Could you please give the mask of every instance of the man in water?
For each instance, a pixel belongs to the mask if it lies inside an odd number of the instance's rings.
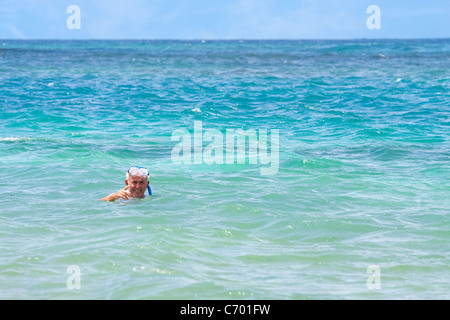
[[[126,186],[120,190],[105,197],[99,200],[110,201],[114,201],[120,199],[128,200],[131,198],[145,198],[145,191],[148,190],[150,195],[152,194],[150,188],[148,179],[149,173],[147,168],[131,166],[127,172],[125,182]]]

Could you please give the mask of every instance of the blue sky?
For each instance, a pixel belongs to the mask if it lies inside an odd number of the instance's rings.
[[[342,39],[367,38],[450,38],[450,0],[247,0],[19,0],[0,0],[0,39]],[[381,29],[369,29],[365,24],[370,15],[366,11],[370,5],[377,5],[381,11]],[[77,5],[80,9],[80,29],[68,29],[66,22],[70,15],[66,11],[70,5]]]

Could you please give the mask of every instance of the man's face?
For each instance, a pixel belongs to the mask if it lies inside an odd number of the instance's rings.
[[[131,197],[136,198],[143,198],[148,185],[149,185],[149,181],[148,181],[147,177],[137,176],[129,176],[129,180],[125,182],[129,187],[128,191],[129,191]]]

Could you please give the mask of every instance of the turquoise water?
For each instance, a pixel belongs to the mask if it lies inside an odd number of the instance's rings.
[[[450,299],[449,219],[450,207],[450,40],[270,41],[0,41],[0,299]],[[176,163],[171,154],[178,142],[170,139],[176,130],[183,129],[194,135],[194,122],[201,122],[204,131],[215,130],[225,136],[226,130],[279,130],[278,168],[274,174],[262,175],[263,163],[182,163]],[[142,200],[109,203],[97,200],[124,187],[125,172],[131,164],[145,166],[150,170],[153,196]]]

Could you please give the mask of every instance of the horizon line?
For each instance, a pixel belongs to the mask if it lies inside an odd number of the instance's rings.
[[[397,37],[387,38],[374,38],[356,37],[354,38],[280,38],[235,38],[225,39],[216,38],[218,39],[198,38],[185,39],[177,38],[0,38],[0,41],[181,41],[191,42],[196,41],[202,42],[211,41],[211,42],[218,41],[343,41],[366,40],[450,40],[450,37],[427,37],[421,38],[409,37],[401,38]]]

